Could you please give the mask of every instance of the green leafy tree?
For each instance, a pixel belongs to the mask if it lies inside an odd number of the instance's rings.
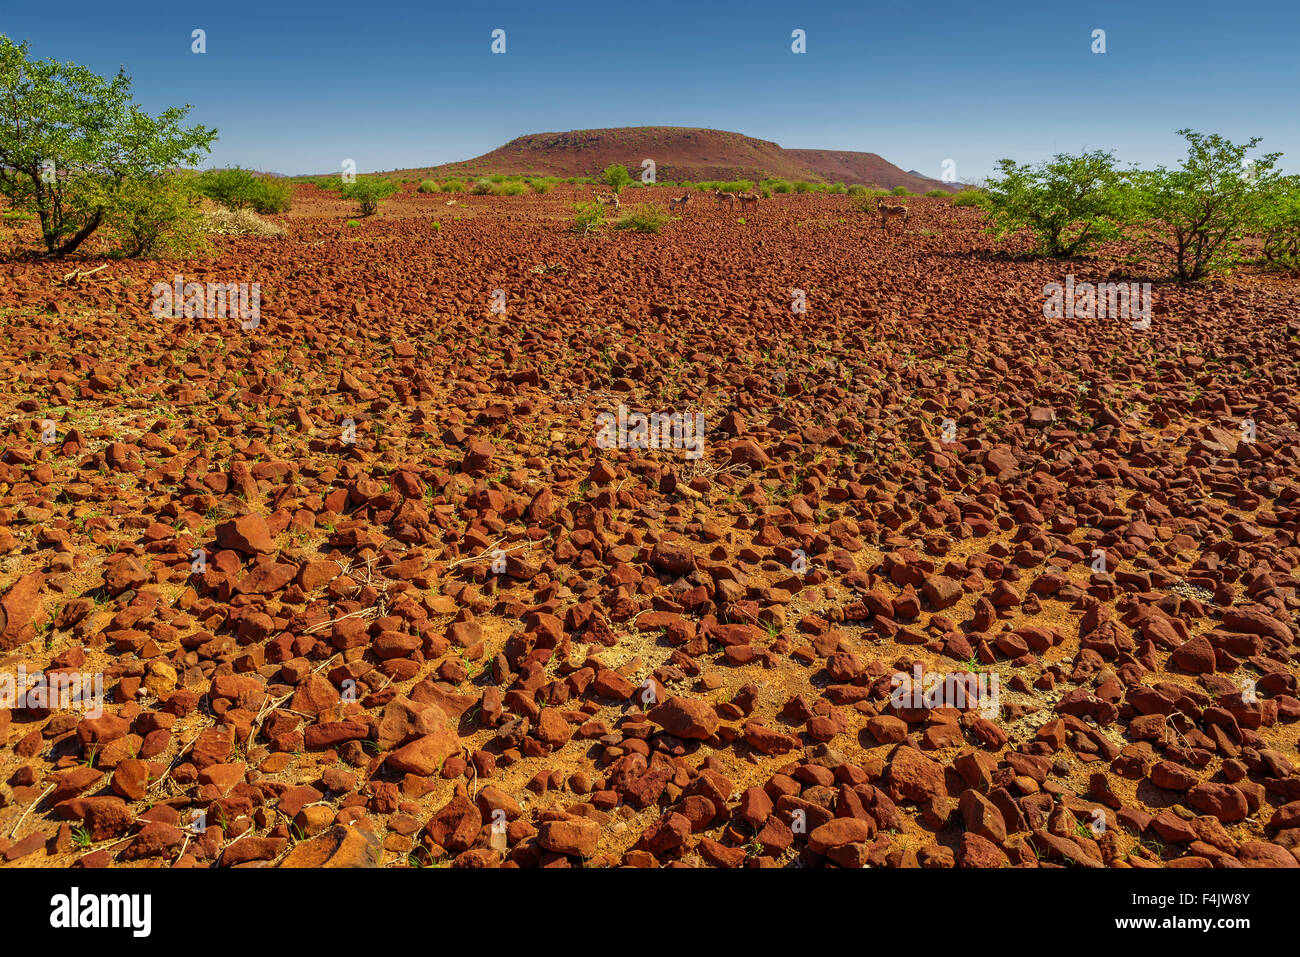
[[[625,166],[618,164],[607,167],[602,174],[602,179],[611,189],[617,195],[631,182],[631,178]]]
[[[72,252],[100,227],[125,184],[150,180],[177,167],[194,165],[216,137],[215,129],[181,125],[190,107],[168,109],[154,117],[143,111],[131,99],[129,79],[123,71],[110,81],[77,64],[28,58],[28,43],[18,44],[0,34],[0,192],[13,208],[33,213],[38,218],[46,250],[58,257]]]
[[[1102,150],[1076,155],[1058,154],[1049,161],[1033,166],[1002,158],[998,164],[1001,174],[990,179],[985,188],[985,199],[989,212],[990,228],[1000,238],[1022,229],[1028,229],[1035,235],[1037,252],[1051,257],[1071,257],[1084,253],[1101,241],[1118,238],[1128,210],[1125,184],[1111,153]]]
[[[1147,222],[1146,243],[1157,255],[1171,261],[1176,278],[1195,282],[1211,272],[1226,269],[1239,259],[1239,240],[1244,232],[1259,227],[1272,194],[1278,186],[1279,176],[1273,170],[1281,153],[1270,153],[1247,162],[1247,156],[1261,140],[1258,136],[1238,145],[1217,134],[1202,134],[1185,128],[1176,132],[1188,142],[1188,152],[1181,165],[1173,170],[1161,167],[1132,174],[1137,210]]]
[[[341,191],[343,198],[358,202],[362,217],[371,216],[376,212],[381,201],[396,192],[397,186],[389,180],[376,177],[362,177],[352,183],[344,185]]]

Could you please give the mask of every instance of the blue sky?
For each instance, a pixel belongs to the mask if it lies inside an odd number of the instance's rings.
[[[193,119],[221,131],[208,165],[238,165],[284,173],[333,172],[349,157],[361,172],[469,159],[524,133],[608,126],[673,125],[732,130],[794,147],[872,151],[903,167],[939,177],[944,159],[954,160],[958,179],[971,181],[989,173],[1000,156],[1030,162],[1060,151],[1112,148],[1124,163],[1175,163],[1183,151],[1175,130],[1185,126],[1242,140],[1259,134],[1264,149],[1283,152],[1285,169],[1299,171],[1300,2],[1263,0],[1238,7],[1200,0],[1103,2],[945,2],[772,2],[695,3],[664,0],[550,4],[507,2],[441,4],[176,0],[63,1],[55,5],[9,3],[0,16],[0,33],[32,43],[32,55],[74,61],[108,75],[125,66],[140,102],[152,110],[191,102]],[[807,53],[791,53],[791,30],[806,30]],[[491,53],[491,31],[506,30],[506,54]],[[191,32],[206,30],[207,53],[191,53]],[[1092,30],[1106,30],[1106,53],[1092,53]]]

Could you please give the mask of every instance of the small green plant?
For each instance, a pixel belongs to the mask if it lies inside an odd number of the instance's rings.
[[[944,198],[949,196],[950,194],[947,190],[939,189],[933,189],[923,194],[929,198]]]
[[[440,192],[447,193],[465,192],[465,187],[464,182],[458,179],[451,179],[443,182],[439,188]]]
[[[373,215],[377,210],[380,202],[397,191],[397,186],[390,180],[374,177],[360,177],[355,182],[345,185],[341,192],[342,198],[354,200],[359,204],[361,214],[364,218]]]
[[[987,204],[985,195],[982,191],[977,189],[968,188],[960,191],[953,197],[953,205],[961,207],[972,206],[982,207]]]
[[[348,227],[358,227],[362,224],[357,220],[348,220],[345,225]]]
[[[605,222],[603,205],[596,200],[586,203],[575,203],[573,207],[575,214],[570,226],[571,231],[585,234],[599,229]]]
[[[494,186],[490,179],[479,179],[469,187],[468,192],[471,195],[490,195]]]
[[[90,847],[93,842],[92,837],[87,827],[82,824],[72,826],[71,831],[72,840],[77,847],[84,849]]]
[[[913,192],[902,186],[898,186],[890,190],[890,195],[898,197],[915,195]]]
[[[422,181],[417,188],[417,192],[422,193],[434,193],[439,191],[439,185],[433,180],[426,179]]]

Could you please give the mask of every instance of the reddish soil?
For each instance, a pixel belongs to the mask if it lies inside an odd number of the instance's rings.
[[[0,710],[0,860],[9,866],[929,866],[1296,867],[1300,836],[1297,647],[1300,283],[1244,277],[1195,289],[1157,283],[1149,332],[1115,320],[1043,320],[1044,284],[1105,279],[1124,249],[1087,263],[1021,260],[996,251],[975,210],[920,198],[886,231],[840,196],[781,195],[739,214],[695,200],[661,235],[567,232],[570,205],[590,188],[560,187],[547,196],[452,197],[405,192],[354,228],[349,204],[302,187],[282,240],[218,239],[213,257],[186,262],[34,261],[7,254],[0,266],[0,672],[102,672],[108,700],[102,717],[36,706]],[[598,417],[623,405],[633,412],[699,411],[706,421],[703,456],[597,447]],[[262,322],[246,333],[233,318],[154,318],[151,287],[180,273],[186,280],[261,283]],[[997,708],[896,707],[890,681],[915,667],[999,678]],[[627,194],[666,203],[666,188]]]
[[[637,178],[645,158],[655,161],[658,181],[704,181],[775,178],[801,181],[859,184],[889,189],[901,186],[919,194],[936,188],[954,190],[958,187],[905,171],[873,153],[782,148],[778,144],[726,131],[665,127],[637,127],[530,134],[520,137],[478,158],[435,167],[397,171],[407,176],[479,176],[497,173],[516,175],[591,176],[614,164],[624,164]]]

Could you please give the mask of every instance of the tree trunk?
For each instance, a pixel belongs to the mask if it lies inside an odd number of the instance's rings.
[[[51,251],[56,258],[60,258],[71,253],[95,231],[101,223],[104,213],[104,208],[99,208],[85,225],[75,234],[56,250]]]

